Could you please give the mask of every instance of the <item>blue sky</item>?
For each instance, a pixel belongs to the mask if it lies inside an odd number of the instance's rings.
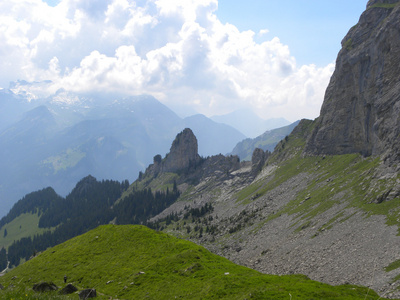
[[[282,1],[194,0],[45,0],[9,0],[0,2],[0,70],[0,88],[8,88],[10,82],[21,80],[28,81],[29,85],[13,84],[13,93],[23,93],[33,99],[64,93],[59,101],[72,102],[76,95],[108,94],[111,99],[133,95],[150,94],[183,116],[200,113],[210,116],[219,115],[246,108],[251,109],[264,119],[280,117],[293,121],[303,118],[318,118],[325,91],[334,70],[334,64],[342,39],[351,27],[356,24],[368,0],[300,0]]]
[[[262,37],[266,39],[277,36],[282,42],[290,47],[291,53],[300,64],[309,64],[313,63],[322,66],[334,61],[340,49],[340,42],[351,27],[357,23],[361,14],[366,8],[367,0],[293,0],[289,1],[253,0],[248,1],[236,0],[219,0],[217,15],[222,22],[228,22],[233,24],[241,30],[252,30],[258,33],[261,29],[268,29],[269,33]]]

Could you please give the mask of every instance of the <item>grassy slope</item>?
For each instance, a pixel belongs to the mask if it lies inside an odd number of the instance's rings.
[[[0,283],[7,288],[0,292],[0,298],[22,297],[20,299],[45,299],[44,295],[36,296],[30,291],[33,284],[42,281],[52,281],[59,286],[63,286],[63,276],[68,275],[68,281],[80,288],[96,288],[102,299],[175,299],[288,299],[292,297],[296,299],[378,299],[377,294],[364,288],[346,285],[334,287],[310,280],[301,275],[281,276],[265,275],[251,269],[236,265],[226,259],[213,254],[202,247],[187,241],[175,238],[166,234],[153,231],[145,227],[128,225],[124,226],[106,225],[98,228],[46,251],[0,278]],[[75,294],[70,298],[77,299]],[[56,297],[50,299],[65,299]]]
[[[83,152],[78,149],[73,149],[69,148],[59,155],[50,157],[43,161],[44,162],[41,163],[50,165],[53,170],[55,175],[58,171],[60,171],[65,170],[73,167],[81,160],[87,155]]]
[[[391,9],[397,6],[398,5],[400,4],[398,3],[389,4],[383,3],[378,3],[376,4],[375,4],[368,8],[368,9],[375,8],[384,8]]]
[[[38,214],[24,213],[26,214],[22,214],[9,223],[5,224],[0,230],[0,248],[4,247],[7,248],[15,241],[19,240],[24,237],[32,237],[36,234],[40,234],[50,229],[46,228],[48,229],[38,228],[39,218]],[[4,237],[4,230],[7,229],[7,235],[8,236]]]
[[[54,228],[39,228],[38,225],[40,218],[38,214],[25,213],[20,215],[10,222],[0,228],[0,249],[3,247],[7,248],[14,242],[26,237],[32,237],[38,234],[41,234],[49,230],[54,230]],[[165,191],[168,187],[172,192],[174,179],[178,178],[178,174],[166,173],[154,178],[145,178],[141,181],[137,180],[123,194],[117,203],[122,199],[132,193],[133,188],[140,190],[146,188],[150,188],[154,191]],[[4,238],[4,229],[7,229],[7,236]]]
[[[343,197],[334,197],[340,193],[345,195],[348,206],[359,208],[370,214],[386,215],[388,225],[396,225],[400,227],[400,220],[398,216],[400,212],[400,197],[379,203],[378,199],[387,193],[400,182],[400,175],[395,178],[378,179],[376,175],[377,169],[381,163],[379,157],[371,157],[365,158],[358,154],[354,154],[327,156],[303,156],[301,151],[305,140],[300,136],[291,136],[287,141],[282,141],[277,147],[270,162],[277,163],[278,167],[273,174],[273,180],[255,182],[238,193],[237,198],[238,203],[248,203],[270,191],[294,176],[301,174],[308,174],[315,178],[302,192],[298,194],[296,199],[284,207],[276,214],[269,218],[273,218],[285,213],[302,215],[304,220],[308,220],[339,203]],[[284,160],[280,160],[279,156],[285,156]]]
[[[298,231],[312,223],[312,219],[345,199],[346,207],[323,225],[319,230],[329,230],[335,223],[344,221],[351,216],[345,212],[346,208],[357,208],[362,210],[368,215],[385,215],[387,224],[398,226],[400,235],[400,197],[379,203],[379,198],[390,192],[400,181],[400,174],[394,177],[384,178],[379,178],[379,169],[381,162],[379,157],[371,157],[365,158],[358,154],[353,154],[328,156],[303,156],[302,152],[305,142],[304,136],[312,129],[312,123],[304,124],[303,130],[283,141],[278,145],[269,162],[278,166],[272,174],[273,180],[269,177],[251,184],[239,192],[236,197],[238,203],[247,204],[282,184],[294,176],[301,174],[304,176],[308,175],[315,179],[294,199],[277,212],[261,222],[257,228],[261,229],[262,225],[283,214],[296,215],[300,217],[297,223],[293,225]],[[391,263],[386,269],[388,271],[400,268],[400,259]],[[400,275],[394,279],[400,281]]]

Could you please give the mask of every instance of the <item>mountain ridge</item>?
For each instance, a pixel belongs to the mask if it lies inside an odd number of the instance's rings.
[[[227,124],[235,128],[241,132],[249,138],[255,138],[263,133],[268,130],[286,126],[290,124],[290,122],[283,118],[273,118],[265,120],[261,118],[250,109],[242,109],[244,110],[239,110],[223,115],[215,115],[210,118],[215,121],[220,123]]]
[[[135,180],[138,173],[151,163],[154,153],[167,154],[170,144],[177,132],[185,128],[188,121],[177,116],[174,112],[154,98],[148,95],[110,100],[100,98],[98,103],[91,98],[60,91],[50,98],[28,100],[17,96],[10,91],[0,91],[0,106],[8,109],[7,114],[3,120],[8,124],[0,133],[0,145],[2,172],[0,176],[0,196],[3,200],[0,204],[0,214],[5,215],[13,203],[31,191],[51,186],[60,194],[65,196],[73,187],[76,182],[89,174],[102,179]],[[208,119],[204,119],[201,126],[195,127],[202,144],[200,152],[204,156],[229,152],[235,144],[245,137],[231,127],[216,123]],[[22,114],[21,119],[15,122],[12,117],[17,111]],[[208,136],[203,132],[207,129],[213,131],[213,136]],[[63,98],[72,98],[74,101],[68,101]]]
[[[249,138],[242,141],[235,146],[230,154],[233,155],[238,155],[241,160],[245,160],[250,161],[252,157],[254,149],[258,148],[264,151],[268,151],[272,152],[278,143],[292,132],[294,128],[298,125],[300,121],[296,121],[290,125],[275,129],[269,130],[265,132],[261,135],[253,139]]]

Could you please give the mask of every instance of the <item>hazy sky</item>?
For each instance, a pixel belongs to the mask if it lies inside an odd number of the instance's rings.
[[[46,96],[60,89],[72,92],[87,93],[96,92],[123,95],[151,94],[181,114],[188,114],[195,111],[211,116],[250,106],[263,118],[284,117],[291,121],[303,118],[314,118],[318,116],[325,90],[331,76],[341,40],[350,28],[355,25],[366,6],[368,0],[291,0],[287,1],[249,0],[141,0],[137,1],[123,0],[9,0],[0,2],[0,87],[7,88],[12,81],[23,80],[38,83],[19,87],[15,91],[25,90],[34,97]]]

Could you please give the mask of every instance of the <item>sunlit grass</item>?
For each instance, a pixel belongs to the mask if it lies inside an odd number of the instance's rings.
[[[68,275],[68,282],[72,283],[80,290],[86,288],[95,288],[98,292],[98,299],[188,299],[288,299],[290,294],[295,299],[378,299],[377,295],[371,291],[367,297],[367,288],[345,285],[336,287],[313,281],[302,275],[278,276],[266,275],[251,269],[234,264],[228,260],[216,255],[193,243],[151,230],[145,227],[128,225],[124,226],[106,225],[98,228],[46,251],[0,278],[0,282],[5,288],[0,294],[1,299],[66,299],[65,295],[57,297],[56,293],[37,294],[32,291],[33,284],[44,281],[53,282],[60,287],[64,287],[63,276]],[[76,293],[67,298],[77,299]]]

